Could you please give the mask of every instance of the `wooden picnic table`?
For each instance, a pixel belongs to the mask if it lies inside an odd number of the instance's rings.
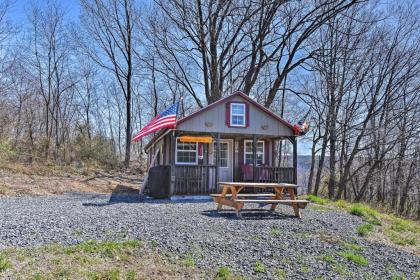
[[[271,204],[270,211],[275,211],[278,204],[284,204],[292,206],[296,217],[301,217],[300,208],[305,208],[309,201],[305,200],[298,200],[296,195],[297,185],[288,183],[261,183],[239,182],[219,182],[219,186],[223,189],[221,194],[212,194],[214,201],[218,204],[217,209],[218,211],[222,210],[223,205],[233,207],[236,211],[237,216],[241,217],[240,212],[244,206],[245,203],[262,203]],[[268,193],[240,193],[245,188],[260,188],[265,189],[270,188],[274,190],[274,192]],[[284,194],[286,189],[291,199],[283,199]]]

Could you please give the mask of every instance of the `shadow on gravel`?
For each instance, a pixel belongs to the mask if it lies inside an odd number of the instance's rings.
[[[136,189],[123,185],[117,185],[117,186],[113,191],[108,201],[109,202],[90,202],[84,203],[81,205],[86,206],[95,206],[97,207],[106,206],[119,203],[141,203],[140,198],[138,193],[138,189]]]
[[[104,194],[90,195],[87,199],[91,199],[96,202],[88,202],[82,203],[83,206],[87,206],[100,207],[107,206],[120,203],[138,203],[144,204],[148,203],[153,204],[172,203],[170,204],[183,203],[181,204],[190,203],[198,204],[212,201],[210,197],[202,197],[198,199],[191,197],[179,197],[172,200],[168,198],[160,199],[156,199],[144,196],[139,195],[138,189],[135,189],[128,186],[122,185],[118,185],[113,191],[108,201],[101,201],[99,202],[96,200],[104,198]],[[84,192],[81,196],[86,197]],[[72,195],[79,195],[76,193],[72,193]]]
[[[213,210],[209,210],[200,212],[202,215],[213,218],[237,219],[246,220],[268,220],[291,219],[295,219],[296,217],[292,215],[289,215],[277,212],[273,212],[263,209],[252,209],[246,210],[246,209],[241,211],[241,218],[237,218],[235,211],[225,210],[221,211]]]

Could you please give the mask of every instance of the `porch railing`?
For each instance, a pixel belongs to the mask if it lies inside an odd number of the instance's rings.
[[[212,165],[175,165],[175,175],[174,194],[182,195],[185,194],[192,195],[213,193],[217,192],[216,180],[215,179],[216,170],[216,166]]]
[[[175,165],[175,175],[174,194],[181,195],[195,195],[215,193],[220,192],[216,183],[216,165]],[[255,180],[244,179],[244,178],[242,173],[238,181],[249,181],[262,182],[277,183],[281,182],[288,183],[293,183],[294,173],[295,172],[293,167],[281,167],[259,166],[256,169],[256,176]]]
[[[293,167],[277,167],[263,166],[260,166],[256,167],[256,177],[254,181],[258,182],[283,183],[293,183],[294,173],[295,172]]]

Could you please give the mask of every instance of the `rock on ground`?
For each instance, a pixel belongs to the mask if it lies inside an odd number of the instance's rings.
[[[270,213],[256,205],[246,205],[245,208],[257,208],[252,211],[244,211],[242,219],[237,219],[233,211],[224,211],[218,214],[214,202],[201,202],[187,201],[173,202],[158,200],[140,202],[136,196],[130,195],[113,196],[100,194],[75,193],[57,196],[9,198],[0,198],[0,248],[11,246],[28,246],[51,243],[72,244],[90,239],[101,240],[113,240],[140,239],[157,246],[160,252],[182,256],[189,254],[193,256],[197,267],[208,270],[210,278],[220,267],[227,266],[238,275],[256,279],[274,279],[284,276],[288,279],[315,279],[319,277],[326,279],[384,279],[399,275],[410,279],[414,278],[419,269],[419,257],[401,250],[382,244],[369,242],[357,235],[356,227],[364,222],[360,218],[340,211],[325,211],[309,209],[302,210],[302,219],[293,218],[292,207],[279,205],[275,213]],[[355,252],[364,256],[370,263],[366,266],[362,266],[345,259],[339,254],[347,250],[345,242],[362,246],[363,250]],[[256,263],[262,264],[262,272],[256,272]],[[325,261],[325,256],[332,256],[335,261]]]

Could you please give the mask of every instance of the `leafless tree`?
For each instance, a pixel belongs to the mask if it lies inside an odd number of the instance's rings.
[[[82,9],[81,22],[86,31],[80,40],[85,50],[96,63],[101,67],[113,73],[125,99],[125,164],[128,168],[130,162],[131,148],[132,126],[131,122],[132,114],[132,94],[133,72],[133,34],[136,28],[135,24],[137,15],[138,15],[133,1],[129,0],[81,0]]]

